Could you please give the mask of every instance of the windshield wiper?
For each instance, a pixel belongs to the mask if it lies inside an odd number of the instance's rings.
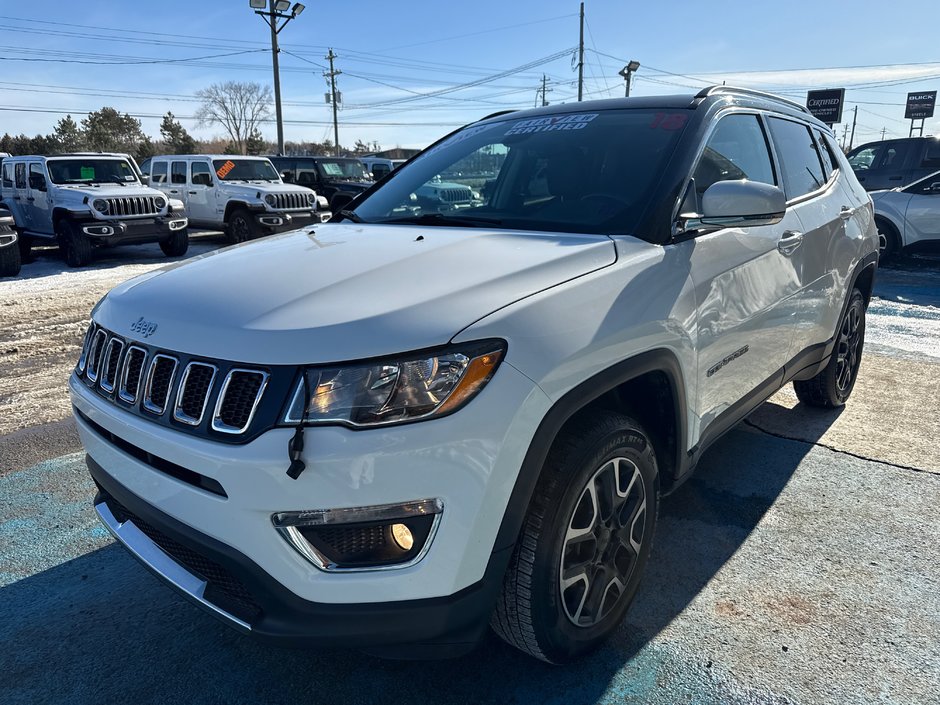
[[[339,216],[355,223],[364,223],[365,221],[353,211],[349,210],[339,210]]]
[[[470,216],[449,216],[439,213],[426,213],[422,215],[388,219],[376,222],[383,224],[417,224],[421,225],[444,226],[452,225],[457,226],[484,227],[492,225],[498,226],[502,224],[502,220],[489,218],[485,218]]]

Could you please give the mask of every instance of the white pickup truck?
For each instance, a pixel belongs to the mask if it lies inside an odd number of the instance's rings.
[[[230,242],[238,243],[264,235],[296,229],[312,223],[326,222],[331,216],[325,200],[318,201],[317,194],[311,189],[293,184],[287,185],[267,158],[229,155],[162,155],[143,162],[143,170],[151,185],[171,198],[184,200],[188,217],[194,226],[224,230]]]

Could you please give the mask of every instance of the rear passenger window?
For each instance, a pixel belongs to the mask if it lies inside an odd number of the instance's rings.
[[[838,169],[838,161],[835,155],[831,150],[831,146],[819,130],[813,130],[819,152],[823,165],[825,178],[828,178],[834,170]]]
[[[151,183],[156,184],[165,183],[167,180],[168,167],[167,162],[154,162],[152,166],[151,177]]]
[[[171,169],[171,183],[176,184],[185,184],[187,181],[186,162],[180,161],[173,161]]]
[[[904,142],[895,142],[885,146],[881,159],[877,166],[884,169],[902,169],[912,145]]]
[[[745,179],[775,185],[776,182],[765,136],[757,115],[737,114],[722,118],[708,140],[703,153],[693,175],[696,191],[700,199],[709,186],[720,181]]]
[[[813,139],[807,126],[793,121],[771,117],[769,121],[771,133],[781,165],[784,187],[788,201],[819,189],[825,182],[819,155]]]
[[[16,188],[21,189],[26,188],[26,167],[25,163],[15,163],[15,180]]]

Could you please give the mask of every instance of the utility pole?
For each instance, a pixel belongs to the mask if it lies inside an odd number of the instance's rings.
[[[584,55],[584,3],[580,2],[580,22],[579,45],[578,78],[578,102],[581,102],[583,97],[583,77]]]
[[[886,127],[883,127],[881,131],[881,141],[884,141],[886,132]]]
[[[547,96],[547,92],[549,92],[553,89],[548,89],[546,85],[547,83],[547,78],[545,74],[543,74],[542,83],[540,90],[541,96],[541,107],[544,107],[548,106]]]
[[[338,133],[338,105],[335,76],[343,72],[334,69],[334,59],[337,58],[330,47],[327,58],[330,65],[330,70],[324,74],[330,79],[331,100],[333,116],[334,136],[334,148],[335,156],[340,156],[340,149]]]
[[[849,150],[851,151],[854,141],[854,136],[856,127],[857,119],[858,106],[856,104],[854,111],[854,115],[852,125],[851,134],[849,142]]]
[[[843,152],[847,151],[846,149],[846,145],[848,134],[849,125],[845,123],[843,132],[842,145]]]
[[[295,3],[291,9],[289,0],[249,0],[249,6],[270,26],[273,65],[278,154],[283,154],[284,150],[283,124],[279,74],[279,53],[278,36],[280,31],[293,19],[299,16],[306,7],[301,3]],[[284,19],[283,23],[278,26],[278,19]],[[290,14],[285,12],[290,8]]]

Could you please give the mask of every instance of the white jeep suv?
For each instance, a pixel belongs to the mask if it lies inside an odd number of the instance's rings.
[[[220,155],[166,155],[154,157],[143,165],[151,185],[173,198],[184,200],[189,219],[194,226],[224,230],[230,242],[238,243],[264,235],[291,230],[330,219],[332,214],[319,203],[316,192],[302,186],[284,184],[271,162],[263,157]]]
[[[565,662],[595,647],[617,627],[637,591],[653,538],[660,498],[686,480],[707,447],[788,381],[809,405],[837,407],[848,399],[857,375],[878,250],[870,200],[845,162],[830,130],[795,103],[752,91],[715,86],[698,94],[585,102],[491,116],[443,138],[328,223],[227,250],[121,284],[98,304],[70,385],[77,424],[98,489],[95,505],[102,522],[141,562],[190,599],[242,632],[281,643],[363,647],[381,655],[454,655],[474,647],[490,624],[507,641],[543,661]],[[485,195],[468,209],[416,211],[412,195],[440,174],[472,174],[467,184]]]

